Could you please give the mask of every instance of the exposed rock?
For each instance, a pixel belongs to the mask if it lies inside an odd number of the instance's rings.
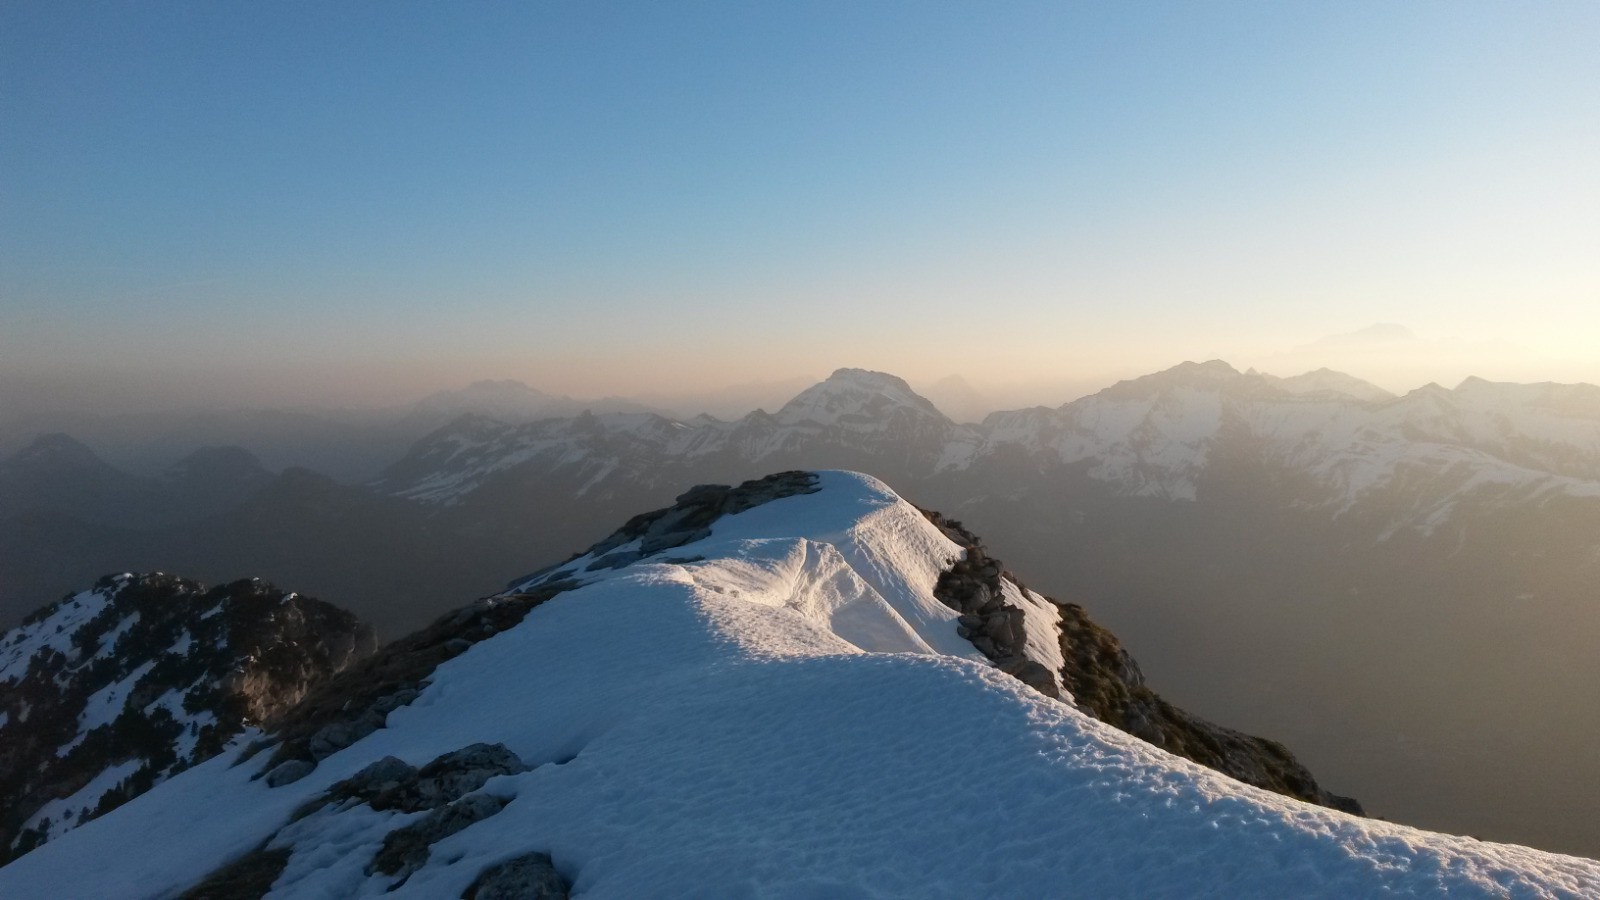
[[[999,669],[1016,678],[1039,692],[1056,699],[1060,699],[1060,692],[1048,667],[1036,661],[1020,657],[1013,657],[998,664]]]
[[[564,567],[562,563],[512,583],[507,593],[483,599],[444,616],[425,629],[393,643],[379,653],[321,686],[284,717],[277,732],[280,742],[266,765],[271,768],[290,758],[317,762],[382,727],[387,713],[414,700],[437,665],[468,650],[475,643],[516,625],[531,609],[581,584],[571,576],[555,577]],[[622,528],[586,552],[596,558],[589,569],[617,567],[709,535],[709,525],[723,515],[732,515],[779,498],[818,491],[816,476],[811,472],[789,471],[742,483],[738,486],[698,485],[681,494],[674,506],[632,517]],[[640,551],[611,552],[637,539]]]
[[[1281,743],[1220,727],[1170,704],[1146,686],[1137,664],[1111,633],[1091,620],[1079,605],[1057,603],[1061,614],[1061,648],[1066,661],[1062,679],[1082,710],[1139,738],[1253,785],[1351,813],[1365,814],[1356,800],[1327,792]]]
[[[804,471],[788,471],[745,482],[736,487],[713,484],[696,485],[678,496],[673,506],[634,516],[617,531],[586,551],[597,558],[588,567],[589,571],[621,567],[662,551],[704,539],[710,535],[710,525],[723,516],[736,514],[774,500],[818,490],[816,474]],[[540,572],[512,583],[513,589],[526,584],[545,572]],[[639,541],[638,550],[618,550],[633,541]]]
[[[391,711],[414,701],[437,665],[468,650],[475,643],[514,626],[533,608],[578,585],[576,581],[561,578],[520,591],[482,599],[438,619],[426,629],[392,643],[382,651],[320,685],[280,721],[276,737],[280,740],[266,766],[273,767],[290,758],[315,762],[380,728]]]
[[[1215,725],[1173,706],[1147,687],[1136,663],[1111,633],[1091,620],[1080,606],[1047,598],[1060,611],[1059,642],[1065,664],[1059,673],[1062,685],[1080,710],[1148,742],[1250,784],[1347,812],[1362,814],[1358,801],[1325,791],[1282,744]],[[976,535],[938,513],[924,510],[925,516],[965,550],[965,556],[951,564],[936,583],[935,597],[962,614],[957,620],[957,632],[1001,670],[1046,695],[1061,698],[1055,678],[1045,665],[1026,656],[1025,611],[1004,603],[1001,579],[1015,581],[997,560],[989,558]]]
[[[317,684],[372,653],[377,643],[372,630],[348,613],[321,601],[282,591],[257,578],[214,587],[159,573],[111,576],[34,614],[20,627],[0,636],[0,862],[112,809],[176,773],[213,756],[246,727],[269,727]],[[133,773],[52,821],[34,816],[48,802],[72,797],[111,767],[133,765]]]
[[[375,714],[375,710],[369,710],[367,714],[353,720],[336,722],[330,724],[317,731],[308,742],[308,750],[314,762],[318,762],[330,755],[354,743],[379,728],[382,723],[382,717]]]
[[[286,867],[292,852],[289,848],[269,849],[262,847],[215,870],[198,884],[183,893],[178,900],[260,900],[271,890],[271,886]]]
[[[376,810],[396,810],[409,813],[438,808],[479,789],[493,777],[527,771],[528,767],[503,744],[476,743],[440,756],[418,769],[393,756],[387,756],[369,765],[297,810],[292,818],[299,819],[329,804],[366,803]]]
[[[265,778],[267,785],[274,788],[295,782],[303,778],[315,769],[315,765],[307,761],[291,759],[285,762],[269,771]]]
[[[508,803],[507,799],[485,795],[472,795],[432,811],[418,821],[390,832],[366,869],[367,874],[382,873],[404,879],[427,862],[433,844],[497,813]]]
[[[341,791],[348,795],[369,801],[384,793],[396,791],[406,785],[414,784],[418,774],[418,769],[393,756],[385,756],[334,787],[334,791]]]
[[[484,870],[464,894],[464,900],[568,900],[571,885],[556,869],[550,856],[541,852],[533,852],[517,857]]]
[[[435,806],[477,790],[492,777],[526,771],[528,767],[503,744],[476,743],[437,758],[419,770],[415,788],[418,802],[427,806]]]

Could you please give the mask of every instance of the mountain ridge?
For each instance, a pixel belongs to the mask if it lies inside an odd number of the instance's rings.
[[[579,581],[527,609],[517,623],[485,633],[430,670],[417,692],[349,742],[326,742],[318,759],[232,753],[194,768],[131,803],[0,868],[0,890],[23,899],[52,891],[106,897],[178,892],[240,862],[263,868],[261,884],[288,893],[455,897],[519,862],[586,896],[711,895],[753,886],[808,895],[921,896],[1049,893],[1067,882],[1101,897],[1220,891],[1234,896],[1493,895],[1510,890],[1572,898],[1600,888],[1600,863],[1356,818],[1256,789],[1154,748],[1004,674],[957,633],[959,613],[935,594],[941,575],[963,558],[979,573],[991,567],[874,478],[826,471],[814,483],[790,472],[761,503],[761,489],[695,488],[675,507],[638,517],[595,548],[466,610],[469,618],[551,584]],[[161,835],[180,821],[189,825],[181,848]]]

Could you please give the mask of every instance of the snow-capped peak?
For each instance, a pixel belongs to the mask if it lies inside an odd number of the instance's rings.
[[[890,374],[854,368],[840,368],[825,380],[802,392],[779,410],[774,417],[782,424],[811,423],[829,425],[852,419],[882,419],[902,409],[939,420],[946,419],[931,402],[916,393],[904,380]]]

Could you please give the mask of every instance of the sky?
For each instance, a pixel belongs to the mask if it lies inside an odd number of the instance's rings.
[[[1597,2],[1047,3],[70,3],[12,0],[0,5],[0,405],[389,402],[482,378],[510,378],[577,396],[656,394],[870,367],[925,381],[957,372],[978,385],[1082,385],[1214,357],[1273,370],[1334,363],[1395,390],[1463,377],[1600,382],[1600,10]],[[1315,344],[1381,322],[1406,326],[1418,339],[1377,353]]]

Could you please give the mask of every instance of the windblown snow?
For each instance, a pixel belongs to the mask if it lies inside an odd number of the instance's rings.
[[[1600,896],[1600,863],[1362,819],[1254,789],[1153,747],[1027,688],[984,662],[955,632],[954,614],[931,595],[936,576],[960,551],[916,510],[870,476],[823,472],[820,492],[783,498],[715,522],[710,537],[620,569],[587,573],[583,557],[557,571],[587,582],[531,610],[524,620],[440,666],[416,701],[389,713],[385,727],[328,757],[303,779],[274,789],[258,778],[264,754],[242,764],[226,752],[0,869],[0,897],[131,897],[171,896],[264,841],[293,850],[272,897],[457,897],[489,866],[531,851],[546,852],[583,898],[1137,897]],[[504,742],[531,770],[490,779],[478,792],[510,801],[498,812],[432,844],[425,864],[402,881],[366,870],[387,833],[421,815],[348,804],[323,808],[288,826],[290,812],[386,754],[416,766],[474,742]],[[1055,610],[1018,592],[1032,617]]]

